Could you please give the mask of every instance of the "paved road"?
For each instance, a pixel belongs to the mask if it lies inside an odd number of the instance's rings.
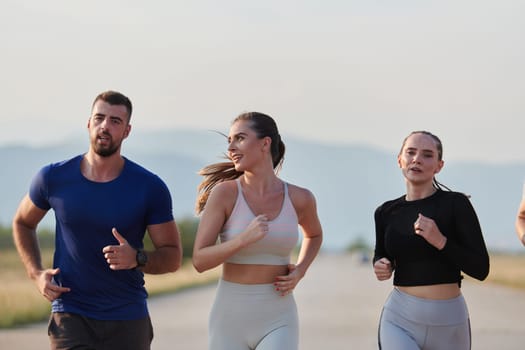
[[[360,350],[377,349],[376,333],[378,320],[382,305],[391,288],[391,282],[376,282],[369,264],[363,265],[351,256],[321,255],[314,263],[295,293],[299,311],[301,332],[301,350],[328,349],[355,349]],[[525,348],[525,292],[469,280],[464,282],[462,289],[470,309],[473,337],[473,350],[520,350]],[[207,339],[207,317],[214,296],[215,286],[209,286],[151,299],[149,303],[155,331],[153,350],[193,350],[206,349]],[[32,326],[6,331],[0,331],[0,349],[48,349],[45,324],[37,324]]]

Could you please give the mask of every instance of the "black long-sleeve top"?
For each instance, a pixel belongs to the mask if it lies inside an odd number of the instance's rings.
[[[375,212],[376,240],[374,262],[384,257],[390,260],[394,269],[394,286],[411,286],[430,285],[446,283],[456,283],[460,284],[462,271],[468,275],[479,280],[484,280],[489,272],[489,257],[478,219],[469,199],[462,193],[438,190],[432,195],[423,199],[411,201],[406,201],[405,196],[386,202],[377,208]],[[414,225],[419,213],[434,220],[442,234],[448,238],[443,250],[439,250],[426,241],[423,237],[415,234]]]

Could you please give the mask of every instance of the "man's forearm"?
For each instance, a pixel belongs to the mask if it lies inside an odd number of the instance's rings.
[[[148,260],[146,264],[142,269],[143,273],[156,274],[161,274],[170,272],[174,272],[180,268],[182,261],[182,251],[180,247],[174,246],[164,246],[160,247],[153,251],[146,251],[147,257],[148,255]]]
[[[36,279],[37,273],[43,269],[41,255],[37,236],[35,230],[23,227],[22,225],[13,224],[13,237],[15,245],[28,274],[31,279]]]

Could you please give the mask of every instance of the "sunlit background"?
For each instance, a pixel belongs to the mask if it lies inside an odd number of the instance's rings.
[[[497,252],[525,252],[514,233],[514,221],[525,174],[524,132],[525,128],[525,2],[521,0],[272,0],[258,1],[102,0],[82,1],[54,0],[2,0],[0,7],[0,195],[0,261],[0,275],[5,282],[0,287],[0,343],[20,346],[24,339],[47,345],[45,321],[31,333],[2,331],[3,327],[46,320],[49,306],[26,277],[8,231],[17,203],[29,187],[30,178],[42,165],[77,155],[87,150],[86,124],[94,97],[100,92],[112,88],[129,96],[134,104],[131,135],[123,146],[123,154],[158,173],[171,188],[178,225],[192,223],[198,167],[221,154],[227,144],[212,130],[227,132],[231,120],[241,112],[255,110],[274,116],[288,147],[282,177],[314,191],[324,231],[323,249],[343,250],[355,243],[364,243],[369,254],[374,241],[373,210],[382,202],[404,193],[404,181],[394,161],[403,139],[412,130],[428,129],[443,139],[445,167],[438,177],[454,189],[469,194],[479,216],[491,254],[491,273],[485,286],[495,282],[518,289],[478,289],[467,280],[465,285],[473,322],[474,349],[492,349],[504,343],[507,349],[523,348],[523,280],[524,254],[501,254]],[[391,281],[380,284],[373,277],[369,264],[359,265],[347,255],[334,266],[315,262],[298,294],[303,337],[313,337],[304,344],[324,344],[338,339],[346,345],[360,337],[375,346],[377,321],[384,298],[377,286],[390,289]],[[167,349],[187,338],[205,338],[207,303],[181,301],[192,308],[188,313],[171,303],[165,320],[160,313],[153,316],[157,342],[165,340]],[[189,262],[182,271],[146,281],[150,295],[201,283]],[[186,322],[196,305],[202,307],[201,335],[194,337],[174,321]],[[53,216],[50,212],[40,226],[51,227],[44,250],[45,264],[51,266]],[[191,239],[183,236],[186,254],[191,253]],[[350,294],[366,285],[361,297]],[[322,306],[324,301],[334,301],[332,309]],[[324,320],[331,315],[343,315],[330,322]],[[355,348],[366,349],[373,347],[352,344]],[[184,234],[192,233],[182,225]]]
[[[135,105],[133,125],[138,130],[177,128],[226,128],[233,117],[245,110],[258,110],[275,116],[284,134],[332,143],[368,144],[396,153],[403,137],[413,129],[428,129],[439,135],[444,142],[446,160],[480,160],[497,163],[524,160],[523,143],[525,100],[525,40],[524,2],[519,0],[339,1],[144,1],[125,0],[84,2],[60,0],[4,0],[0,6],[0,40],[2,48],[0,94],[2,98],[0,144],[21,143],[41,144],[56,142],[84,129],[91,102],[97,93],[106,89],[116,89],[130,96]]]

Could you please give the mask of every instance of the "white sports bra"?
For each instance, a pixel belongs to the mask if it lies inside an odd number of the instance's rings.
[[[284,181],[284,198],[281,210],[276,218],[268,222],[269,230],[266,236],[260,240],[242,249],[228,259],[227,262],[241,264],[284,265],[290,264],[290,254],[297,244],[299,235],[298,226],[298,218],[288,193],[288,185]],[[220,237],[221,242],[227,241],[244,231],[251,221],[256,217],[249,207],[244,197],[239,179],[236,179],[238,193],[235,205],[230,216],[224,225]]]

